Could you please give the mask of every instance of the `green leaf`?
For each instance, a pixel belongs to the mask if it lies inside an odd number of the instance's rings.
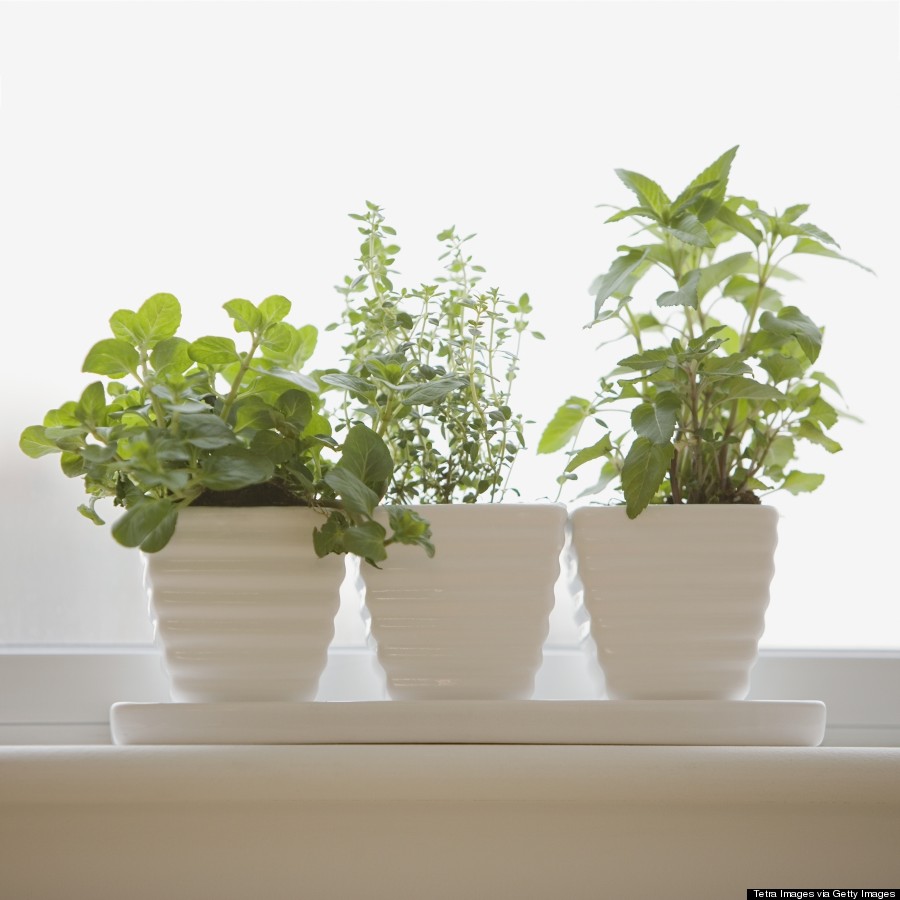
[[[365,484],[362,480],[349,470],[339,465],[329,470],[324,477],[325,481],[335,492],[349,512],[364,515],[372,515],[380,499],[379,495]]]
[[[416,512],[408,507],[397,505],[387,506],[392,541],[409,545],[417,545],[423,547],[429,558],[434,557],[435,549],[431,539],[432,535],[429,522]]]
[[[825,244],[830,244],[836,247],[840,245],[827,233],[811,223],[799,223],[795,228],[808,237]]]
[[[265,320],[266,324],[273,324],[282,321],[290,312],[292,304],[288,299],[280,295],[271,295],[263,300],[259,306],[259,310]]]
[[[310,396],[307,392],[295,389],[291,389],[282,394],[277,400],[275,404],[276,409],[282,414],[289,424],[299,432],[303,431],[309,422],[312,415],[312,406]]]
[[[156,552],[166,545],[174,532],[177,519],[177,510],[171,501],[164,499],[154,499],[146,498],[130,508],[113,525],[111,531],[116,541],[126,547],[139,547],[147,553]]]
[[[263,329],[264,318],[260,311],[251,301],[240,298],[235,298],[225,303],[223,307],[231,318],[236,332],[258,333]]]
[[[598,316],[603,304],[610,296],[617,296],[624,293],[628,293],[635,282],[638,271],[644,263],[646,252],[632,251],[624,255],[617,257],[612,264],[609,271],[595,279],[589,291],[595,296],[594,316]]]
[[[641,206],[652,210],[656,217],[661,217],[668,208],[671,202],[661,187],[651,179],[641,174],[623,169],[615,169],[616,174],[626,187],[636,195]]]
[[[390,452],[384,442],[373,430],[362,424],[356,424],[350,428],[342,446],[341,460],[336,468],[343,468],[350,472],[377,494],[378,499],[384,496],[393,473],[393,463]]]
[[[817,241],[806,237],[800,237],[791,252],[793,254],[807,254],[823,256],[848,262],[874,275],[874,271],[866,266],[854,260],[840,254]]]
[[[819,355],[822,343],[822,333],[813,321],[800,312],[799,308],[788,306],[780,310],[776,316],[769,312],[763,313],[760,317],[760,327],[765,331],[780,336],[794,336],[803,352],[811,364],[815,362]]]
[[[801,377],[807,368],[799,359],[781,354],[776,352],[769,355],[761,360],[760,365],[771,377],[775,384]]]
[[[832,379],[821,372],[812,372],[810,376],[814,380],[825,385],[835,392],[838,396],[843,397],[843,396],[837,384]]]
[[[823,483],[825,476],[820,474],[805,473],[795,470],[787,475],[781,487],[794,495],[815,490]]]
[[[275,410],[259,396],[252,395],[236,402],[233,411],[235,432],[241,432],[246,429],[263,430],[273,428],[276,423],[276,417]]]
[[[578,498],[600,493],[617,477],[618,471],[612,462],[606,462],[602,468],[600,476],[597,482],[584,489],[578,494]]]
[[[444,399],[447,395],[468,387],[469,383],[468,378],[457,376],[445,376],[416,386],[411,389],[400,394],[400,398],[406,405],[432,404]]]
[[[157,373],[164,372],[182,374],[190,367],[192,362],[189,352],[189,342],[179,337],[172,337],[158,342],[150,354],[150,364]]]
[[[782,435],[775,438],[772,442],[766,455],[765,462],[766,466],[773,466],[782,469],[793,459],[796,453],[794,441],[790,436]]]
[[[80,453],[66,451],[61,454],[60,464],[61,470],[67,477],[72,478],[79,477],[83,475],[85,471],[85,463]]]
[[[572,472],[585,463],[609,454],[612,450],[611,434],[607,434],[590,447],[583,448],[573,455],[565,469],[566,472]]]
[[[633,519],[643,511],[656,494],[668,471],[674,452],[674,447],[671,443],[663,444],[655,444],[648,438],[642,436],[635,439],[624,461],[622,472],[622,487],[625,495],[627,516]]]
[[[666,307],[680,305],[693,308],[697,308],[699,301],[699,293],[698,293],[701,270],[694,268],[687,276],[683,284],[677,290],[664,292],[656,300],[657,306]]]
[[[213,413],[203,413],[182,415],[179,420],[179,429],[183,438],[193,446],[203,449],[215,449],[239,443],[238,439],[227,423]]]
[[[763,234],[754,226],[749,218],[741,215],[723,204],[718,209],[715,215],[720,222],[737,232],[749,238],[757,248],[763,242],[764,238]]]
[[[618,365],[630,369],[654,372],[671,364],[670,361],[671,351],[665,348],[655,348],[641,353],[630,356],[618,361]]]
[[[540,439],[537,450],[540,455],[555,452],[566,446],[578,432],[583,423],[591,414],[591,405],[588,400],[571,395],[564,404],[560,406],[546,427]]]
[[[358,377],[343,373],[328,373],[320,376],[320,380],[327,385],[338,387],[365,398],[372,396],[376,393],[376,387],[363,379]]]
[[[738,144],[725,152],[694,178],[691,182],[675,199],[674,203],[676,207],[703,185],[714,183],[715,187],[710,187],[707,196],[717,204],[722,202],[726,192],[731,165],[738,149]]]
[[[681,408],[681,401],[671,392],[667,391],[659,394],[653,402],[645,402],[635,407],[631,414],[632,426],[637,434],[650,440],[655,444],[666,444],[670,442],[674,434],[677,422],[677,415]]]
[[[288,461],[297,453],[296,442],[273,431],[259,431],[252,439],[250,446],[252,452],[269,458],[276,466]]]
[[[783,221],[789,223],[794,221],[806,212],[809,208],[809,204],[799,204],[788,207],[779,218]]]
[[[753,254],[749,252],[742,252],[726,258],[699,270],[700,274],[697,287],[698,298],[702,299],[712,288],[718,285],[727,278],[739,273],[748,262],[753,259]]]
[[[109,320],[110,326],[115,338],[133,345],[140,345],[143,340],[143,335],[137,320],[137,313],[127,309],[120,309],[113,313]]]
[[[388,557],[384,544],[386,533],[385,529],[378,523],[373,521],[348,527],[344,533],[343,540],[344,547],[347,552],[353,553],[373,564],[382,561]]]
[[[135,319],[135,324],[144,344],[153,345],[159,341],[173,337],[181,323],[181,308],[179,302],[173,295],[166,293],[158,293],[147,299],[138,310]]]
[[[213,336],[205,336],[191,343],[188,350],[191,359],[198,363],[209,366],[218,367],[241,361],[233,339]]]
[[[270,369],[250,368],[253,372],[269,376],[292,385],[312,394],[318,394],[319,387],[315,380],[309,376],[280,367],[274,367]]]
[[[628,218],[639,216],[655,219],[658,217],[651,208],[644,207],[630,207],[632,208],[622,209],[612,215],[605,220],[603,224],[610,224]]]
[[[76,416],[80,421],[93,426],[101,426],[106,424],[106,395],[102,382],[96,381],[87,386],[83,392],[76,408]]]
[[[751,378],[743,377],[733,377],[721,382],[720,389],[726,392],[719,402],[724,403],[739,399],[744,399],[760,401],[784,399],[784,394],[773,386],[755,381]]]
[[[709,233],[699,219],[691,213],[682,213],[667,226],[663,226],[663,230],[684,243],[694,246],[703,247],[709,247],[713,246]]]
[[[103,520],[92,506],[82,504],[77,507],[79,513],[97,525],[101,526],[105,524],[105,521]]]
[[[38,458],[47,454],[59,453],[60,449],[55,442],[46,436],[46,430],[43,426],[33,425],[24,429],[19,440],[19,446],[23,453],[32,458]]]
[[[140,362],[140,358],[137,350],[127,342],[117,339],[105,339],[96,343],[89,351],[82,367],[82,371],[116,378],[131,373],[135,373]]]
[[[327,519],[321,528],[313,530],[313,546],[318,557],[324,557],[331,553],[341,553],[345,552],[343,544],[343,533],[347,525],[345,518],[339,511],[329,511]]]
[[[274,463],[269,459],[242,447],[233,446],[217,450],[203,461],[202,482],[205,486],[213,490],[234,490],[254,484],[263,483],[271,479],[274,473]]]
[[[704,376],[725,377],[733,375],[749,374],[751,370],[745,361],[745,355],[741,353],[733,353],[726,356],[709,356],[702,360],[699,367]]]
[[[826,451],[833,454],[842,450],[842,446],[836,441],[825,434],[817,425],[810,421],[805,420],[800,423],[795,432],[797,437],[824,447]]]

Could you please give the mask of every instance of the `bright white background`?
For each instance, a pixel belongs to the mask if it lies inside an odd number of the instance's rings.
[[[387,208],[403,249],[398,266],[410,283],[434,277],[435,233],[450,224],[479,233],[474,248],[494,284],[510,297],[529,291],[548,342],[526,346],[518,401],[535,424],[530,443],[562,398],[591,390],[596,371],[587,285],[609,263],[628,230],[604,225],[596,203],[629,201],[611,170],[618,165],[645,172],[676,191],[724,149],[740,143],[730,187],[771,206],[812,203],[808,219],[836,235],[846,252],[875,268],[879,275],[809,257],[790,300],[829,329],[819,366],[842,384],[848,404],[866,423],[838,426],[845,452],[833,458],[811,450],[802,467],[827,474],[826,484],[811,497],[772,497],[784,514],[766,646],[900,648],[896,583],[894,342],[898,333],[895,211],[898,206],[898,12],[895,3],[676,2],[658,3],[63,3],[0,3],[0,302],[2,309],[0,460],[0,643],[148,641],[137,559],[75,513],[81,489],[59,476],[53,458],[30,462],[15,447],[20,429],[79,392],[89,378],[78,373],[87,347],[105,335],[108,314],[161,290],[176,293],[185,307],[185,334],[225,333],[224,300],[283,293],[295,301],[294,323],[328,324],[340,308],[332,287],[352,266],[356,236],[347,214],[371,198]],[[529,458],[516,478],[526,499],[554,493],[559,460]],[[338,346],[330,335],[312,362],[321,367],[337,360]]]

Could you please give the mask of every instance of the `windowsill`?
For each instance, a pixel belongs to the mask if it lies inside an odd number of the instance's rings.
[[[158,653],[150,647],[125,648],[58,648],[49,651],[25,648],[0,654],[0,745],[108,744],[110,739],[108,723],[109,707],[117,701],[167,701],[168,689]],[[900,652],[804,651],[763,651],[753,672],[751,699],[824,701],[827,708],[826,746],[900,746]],[[587,648],[552,647],[545,649],[544,662],[536,681],[536,699],[595,699],[603,697],[602,674]],[[374,700],[383,698],[383,687],[372,652],[363,648],[332,648],[320,686],[320,700]]]
[[[366,897],[587,897],[607,896],[728,897],[754,886],[882,886],[896,879],[896,823],[900,814],[900,749],[433,746],[320,746],[316,747],[0,748],[0,857],[9,896],[120,897],[125,884],[130,900],[168,896],[229,898]]]

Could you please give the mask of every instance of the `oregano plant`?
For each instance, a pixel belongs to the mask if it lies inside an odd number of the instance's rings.
[[[174,295],[162,293],[152,296],[136,310],[120,309],[109,320],[112,336],[95,343],[86,356],[82,371],[102,376],[85,388],[80,397],[46,413],[42,424],[25,428],[19,447],[31,458],[60,453],[63,474],[83,480],[88,499],[79,511],[96,524],[104,524],[95,504],[107,498],[126,511],[112,526],[112,535],[120,544],[152,553],[164,548],[174,533],[179,512],[190,506],[305,505],[322,511],[322,526],[311,536],[318,554],[352,551],[374,563],[385,558],[387,546],[395,542],[420,544],[432,554],[428,525],[410,510],[392,517],[390,533],[372,517],[392,478],[393,462],[384,441],[363,423],[354,424],[338,443],[322,406],[317,381],[300,371],[316,347],[317,331],[310,325],[296,327],[285,321],[292,305],[284,296],[270,296],[258,304],[236,298],[223,305],[245,347],[240,350],[232,337],[204,336],[191,342],[178,335],[182,309]]]
[[[601,375],[593,397],[571,396],[557,411],[543,433],[538,449],[542,454],[568,449],[569,459],[559,480],[562,488],[582,466],[600,461],[599,479],[582,494],[597,493],[619,478],[629,517],[635,517],[650,503],[758,503],[760,494],[781,488],[795,494],[816,489],[825,477],[795,468],[799,442],[814,443],[833,454],[842,448],[828,433],[842,414],[835,404],[841,393],[834,381],[817,368],[824,329],[785,297],[785,286],[797,278],[787,267],[793,258],[812,254],[858,264],[841,255],[835,239],[805,219],[806,203],[766,212],[755,200],[727,192],[730,172],[737,146],[724,153],[671,199],[659,184],[638,172],[618,169],[616,173],[637,203],[617,210],[606,222],[628,221],[637,226],[637,240],[619,246],[617,259],[593,282],[594,310],[592,325],[612,332],[610,341],[629,340],[633,348],[612,371]],[[628,411],[630,428],[621,433],[607,426],[606,411]],[[583,446],[582,427],[594,421],[604,429],[599,439]]]
[[[525,293],[515,302],[505,301],[497,288],[481,289],[484,268],[473,263],[467,247],[474,234],[462,238],[453,227],[440,232],[442,270],[432,283],[410,288],[395,286],[396,231],[386,223],[382,209],[370,201],[363,213],[352,214],[362,238],[356,271],[337,288],[345,300],[342,323],[346,337],[347,372],[324,373],[321,381],[344,391],[339,412],[347,428],[363,421],[387,441],[395,467],[386,497],[396,504],[501,501],[509,488],[509,478],[517,455],[524,446],[523,417],[510,406],[523,335],[529,331],[530,299]]]

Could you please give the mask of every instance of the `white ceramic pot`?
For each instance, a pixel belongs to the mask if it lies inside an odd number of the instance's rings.
[[[339,607],[339,590],[346,570],[342,556],[316,557],[312,544],[312,530],[323,522],[322,516],[304,507],[255,507],[247,508],[188,508],[180,513],[174,537],[161,552],[144,555],[145,579],[157,636],[162,646],[174,700],[195,702],[311,700],[315,696],[334,631],[334,619]]]
[[[394,699],[526,699],[533,693],[535,675],[542,662],[542,647],[548,631],[564,536],[566,509],[560,504],[460,504],[414,506],[431,524],[436,553],[432,560],[418,547],[392,546],[381,570],[362,564],[371,634],[377,645],[378,659],[385,671],[388,694]]]
[[[573,542],[593,635],[610,699],[743,699],[749,691],[749,673],[756,659],[773,575],[778,512],[772,507],[757,505],[652,505],[632,521],[627,518],[624,507],[586,507],[572,514]]]

